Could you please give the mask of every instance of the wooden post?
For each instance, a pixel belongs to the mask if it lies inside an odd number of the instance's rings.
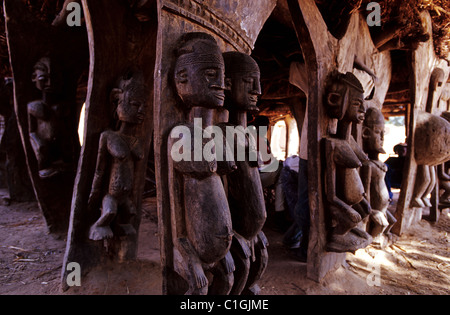
[[[56,26],[48,25],[33,15],[23,1],[5,0],[4,8],[11,66],[14,80],[14,92],[15,112],[31,180],[38,203],[45,219],[50,233],[62,237],[66,235],[69,224],[70,205],[80,148],[77,131],[82,102],[76,100],[79,76],[88,68],[88,56],[86,32],[84,27],[71,28],[66,25]],[[30,121],[34,124],[34,118],[40,120],[37,134],[46,134],[45,128],[53,136],[44,139],[52,144],[39,146],[43,153],[48,148],[53,153],[39,159],[33,147],[30,134],[34,133],[36,126],[30,126]],[[38,81],[35,85],[31,78],[36,72],[37,67],[44,71],[50,80],[51,91],[38,89]],[[41,120],[31,113],[29,105],[36,109],[45,107],[48,111]],[[40,169],[39,162],[50,164],[46,174]]]
[[[66,266],[72,262],[80,263],[82,273],[87,273],[96,265],[109,262],[106,258],[111,258],[112,263],[136,258],[142,198],[144,188],[145,172],[153,128],[153,87],[156,52],[157,14],[156,6],[147,10],[151,15],[141,22],[131,7],[123,1],[115,0],[82,0],[88,34],[90,58],[90,69],[86,107],[86,118],[84,143],[80,158],[73,194],[71,213],[71,220],[62,274],[62,289],[68,289],[66,281],[67,273]],[[115,235],[112,239],[103,241],[93,241],[88,238],[90,228],[100,216],[101,204],[89,205],[89,201],[97,162],[100,134],[109,129],[114,129],[114,106],[110,98],[112,90],[117,87],[118,80],[125,75],[128,70],[133,67],[142,70],[144,83],[147,87],[147,108],[143,122],[135,136],[143,140],[143,158],[134,166],[132,198],[137,213],[132,223],[137,233],[132,236],[121,237]],[[109,249],[105,250],[104,242]]]

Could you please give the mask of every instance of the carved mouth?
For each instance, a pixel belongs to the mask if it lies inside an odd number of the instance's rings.
[[[225,94],[223,93],[219,93],[221,94],[217,93],[212,94],[215,95],[213,96],[222,101],[226,100],[225,99]]]

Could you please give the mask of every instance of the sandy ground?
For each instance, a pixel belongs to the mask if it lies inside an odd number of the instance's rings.
[[[324,278],[320,284],[306,278],[306,265],[292,259],[288,250],[282,244],[282,234],[270,228],[264,228],[270,242],[268,267],[260,283],[262,294],[270,295],[341,294],[373,295],[378,294],[427,294],[445,295],[450,294],[450,215],[448,211],[444,211],[439,222],[433,225],[423,220],[398,239],[395,244],[382,250],[373,246],[347,255],[346,264]],[[46,227],[36,203],[14,203],[10,206],[0,205],[0,295],[56,295],[69,294],[110,295],[114,294],[121,295],[132,294],[157,295],[161,294],[162,279],[157,232],[155,203],[151,200],[146,200],[140,234],[138,260],[115,267],[99,268],[82,279],[81,287],[74,288],[66,292],[60,291],[60,277],[66,241],[55,239],[46,233]]]

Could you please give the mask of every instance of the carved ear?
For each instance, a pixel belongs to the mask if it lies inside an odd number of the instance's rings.
[[[231,91],[232,86],[232,82],[231,78],[225,78],[225,90],[230,91]]]
[[[362,132],[362,138],[366,139],[366,138],[370,137],[370,130],[369,128],[364,126]]]
[[[183,84],[188,82],[188,78],[187,71],[184,69],[180,69],[182,70],[177,71],[175,75],[175,81],[178,85],[178,83],[182,83]]]
[[[110,102],[116,104],[117,104],[121,97],[123,93],[123,90],[118,88],[114,88],[111,92],[110,97]]]

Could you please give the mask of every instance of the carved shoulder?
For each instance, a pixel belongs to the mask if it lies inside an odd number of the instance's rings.
[[[44,119],[47,117],[47,111],[45,106],[46,106],[42,101],[38,100],[39,101],[35,101],[28,103],[27,110],[28,108],[28,114],[33,116],[37,118]]]
[[[130,154],[130,150],[127,144],[116,132],[108,130],[102,133],[100,141],[101,145],[105,145],[108,150],[108,151],[113,157],[118,159],[121,160],[127,158]]]

